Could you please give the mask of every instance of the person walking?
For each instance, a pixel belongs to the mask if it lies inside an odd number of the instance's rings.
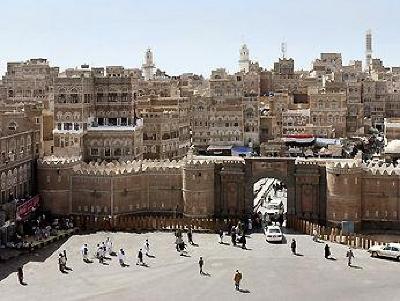
[[[106,245],[106,250],[109,255],[110,256],[111,256],[115,255],[113,251],[113,248],[112,243],[109,237],[107,237],[105,245]]]
[[[90,262],[88,258],[88,254],[89,250],[88,249],[88,245],[86,244],[84,244],[81,249],[81,252],[83,260],[85,263],[89,263]]]
[[[203,273],[203,269],[204,261],[202,257],[200,257],[199,261],[200,275],[204,274]]]
[[[313,233],[313,240],[314,242],[318,242],[318,231],[316,227],[314,227],[313,230],[312,235]]]
[[[107,249],[105,242],[102,242],[101,245],[103,258],[106,259],[106,255]]]
[[[221,230],[223,229],[219,230],[219,243],[222,244],[223,244],[223,230]]]
[[[232,227],[231,232],[231,237],[232,245],[235,246],[236,246],[236,228],[234,227]]]
[[[246,249],[246,237],[244,233],[243,234],[241,238],[242,248],[242,249]]]
[[[291,250],[293,255],[296,255],[296,247],[297,247],[295,239],[293,237],[291,244]]]
[[[59,265],[59,269],[61,273],[66,273],[65,269],[66,261],[65,262],[64,257],[62,253],[59,253],[58,263]]]
[[[328,245],[329,244],[326,244],[324,250],[325,258],[328,259],[331,254],[330,249]]]
[[[72,268],[68,267],[67,264],[68,258],[67,260],[67,255],[66,250],[63,250],[63,255],[64,267],[66,271],[72,271]]]
[[[346,254],[346,256],[348,259],[348,266],[351,266],[352,260],[353,257],[354,259],[354,254],[351,248],[350,247]]]
[[[234,276],[235,289],[238,291],[240,290],[240,282],[242,279],[242,273],[240,273],[237,269],[236,272]]]
[[[119,263],[121,267],[125,267],[125,251],[121,248],[118,254],[118,257]]]
[[[146,239],[144,247],[145,248],[145,252],[146,256],[149,256],[149,250],[150,246],[149,248],[149,243],[148,239]]]
[[[283,226],[284,221],[284,217],[283,213],[279,215],[278,221],[280,225],[281,229]]]
[[[138,253],[138,260],[136,264],[137,265],[141,264],[142,266],[143,264],[143,256],[142,249],[140,249]]]
[[[17,272],[17,276],[20,284],[22,285],[26,285],[23,280],[25,279],[23,279],[24,277],[23,270],[23,266],[19,266],[21,267],[18,267]]]
[[[193,245],[194,244],[193,241],[193,234],[191,226],[190,228],[189,226],[187,234],[188,242],[189,243]]]
[[[96,258],[97,257],[99,261],[99,263],[103,264],[104,262],[104,254],[103,254],[104,252],[103,247],[99,244],[97,244]]]

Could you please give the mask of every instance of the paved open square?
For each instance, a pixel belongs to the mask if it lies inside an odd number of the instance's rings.
[[[224,236],[226,244],[219,244],[217,235],[209,234],[194,234],[194,242],[199,246],[188,246],[188,257],[179,256],[175,248],[175,238],[173,233],[155,233],[141,234],[100,232],[96,234],[73,236],[45,259],[35,261],[35,255],[31,261],[24,266],[25,281],[28,285],[22,286],[18,283],[15,270],[19,260],[0,265],[1,277],[0,286],[1,300],[111,300],[195,300],[378,300],[399,300],[400,292],[399,263],[395,261],[371,258],[366,251],[356,250],[355,255],[354,267],[348,267],[345,256],[347,247],[336,244],[330,244],[332,253],[337,260],[328,260],[324,258],[324,243],[313,242],[310,236],[290,234],[285,235],[287,243],[296,238],[299,256],[292,255],[288,243],[280,244],[270,244],[266,242],[263,234],[253,234],[247,238],[248,250],[230,246],[230,237]],[[80,249],[83,243],[88,243],[92,255],[97,243],[104,241],[110,236],[116,249],[122,247],[126,250],[126,262],[131,266],[121,268],[116,257],[106,261],[109,265],[102,265],[96,260],[90,264],[85,264],[80,254]],[[146,237],[150,243],[150,253],[154,258],[143,256],[148,267],[135,265],[138,250],[143,247]],[[58,253],[67,249],[68,265],[74,270],[62,275],[58,269]],[[236,269],[243,273],[243,279],[241,285],[243,292],[235,292],[233,279]],[[201,255],[204,259],[206,275],[200,276],[198,262]],[[40,259],[40,252],[36,257]]]

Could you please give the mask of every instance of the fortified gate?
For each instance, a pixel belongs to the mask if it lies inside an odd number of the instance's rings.
[[[251,216],[253,209],[253,184],[261,178],[275,178],[285,183],[288,189],[288,214],[324,222],[326,209],[326,184],[325,167],[306,161],[301,161],[291,158],[271,158],[209,157],[192,155],[180,161],[138,161],[86,163],[77,158],[66,158],[50,157],[39,161],[38,170],[39,187],[44,207],[55,214],[106,217],[117,217],[123,215],[156,215],[196,217],[240,217]]]
[[[326,218],[325,212],[326,210],[326,177],[325,166],[315,162],[293,158],[259,157],[245,158],[245,170],[246,188],[245,195],[246,203],[252,203],[254,198],[253,193],[253,184],[262,178],[275,178],[286,184],[287,188],[287,211],[288,215],[292,215],[324,223]]]
[[[84,162],[78,158],[69,158],[49,157],[38,161],[38,184],[43,206],[55,214],[114,219],[123,216],[140,216],[153,215],[170,217],[181,216],[192,218],[240,218],[250,216],[253,211],[253,184],[262,178],[275,178],[286,184],[288,192],[287,214],[325,224],[339,224],[343,221],[353,221],[357,227],[376,228],[400,228],[400,166],[366,164],[356,159],[306,159],[267,157],[256,157],[252,158],[195,156],[189,154],[185,159],[178,161],[142,161]]]

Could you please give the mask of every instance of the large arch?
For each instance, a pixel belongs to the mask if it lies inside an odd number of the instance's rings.
[[[253,186],[260,178],[275,178],[285,183],[287,187],[287,214],[290,215],[309,219],[324,223],[326,219],[326,180],[325,167],[317,164],[310,163],[296,162],[296,158],[268,157],[254,157],[245,159],[245,194],[246,214],[251,214],[253,209],[253,201],[254,197]]]
[[[296,183],[295,174],[295,158],[261,157],[256,157],[252,158],[245,158],[245,203],[247,204],[246,213],[251,213],[253,206],[253,201],[254,197],[253,186],[256,182],[263,178],[274,178],[286,184],[287,188],[287,210],[288,214],[294,211],[293,205],[295,202],[295,181]]]

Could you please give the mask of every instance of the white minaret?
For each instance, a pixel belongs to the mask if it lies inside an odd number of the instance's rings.
[[[372,59],[372,35],[371,30],[369,30],[366,32],[365,41],[365,56],[366,54],[365,61],[365,71],[369,72],[371,71]]]
[[[150,48],[148,48],[145,54],[145,62],[142,66],[142,69],[144,73],[145,81],[154,79],[154,75],[155,65],[153,59],[153,54]]]
[[[249,51],[246,45],[247,44],[243,44],[240,50],[239,55],[240,53],[239,64],[239,71],[244,71],[245,73],[249,72],[250,62],[249,55]]]

